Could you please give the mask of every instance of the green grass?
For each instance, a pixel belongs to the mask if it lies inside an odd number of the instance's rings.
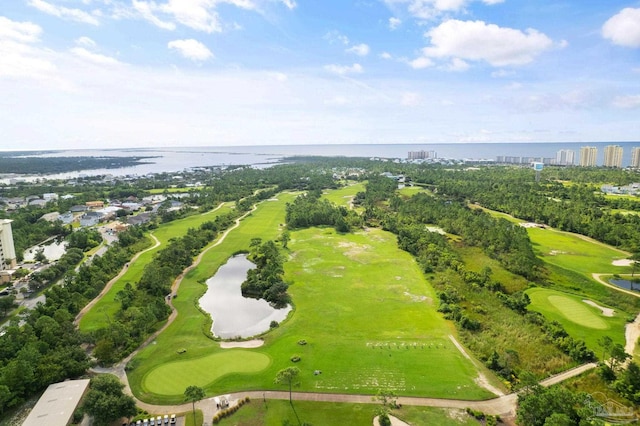
[[[611,263],[615,260],[628,258],[628,253],[584,238],[578,235],[549,229],[528,228],[528,233],[537,255],[547,263],[572,270],[589,276],[593,273],[624,273],[631,270],[631,267],[615,266]]]
[[[327,199],[336,205],[343,206],[347,207],[351,201],[354,196],[359,192],[365,192],[365,183],[349,183],[348,186],[338,189],[339,190],[326,191],[323,197]]]
[[[315,426],[334,426],[339,425],[362,426],[371,426],[379,405],[371,404],[358,404],[294,401],[293,409],[288,401],[270,400],[264,402],[260,400],[254,400],[245,405],[232,415],[220,421],[217,425],[224,426],[281,426],[285,420],[294,425],[298,425],[298,417],[301,422],[306,422]],[[478,422],[469,417],[463,410],[452,410],[424,407],[404,407],[398,410],[394,410],[391,414],[413,425],[447,426],[452,425],[465,425],[469,426],[478,425]]]
[[[116,294],[124,288],[127,282],[133,285],[140,280],[146,265],[151,262],[156,253],[166,247],[166,243],[172,238],[179,237],[185,234],[189,228],[197,228],[204,222],[213,220],[219,215],[229,212],[234,204],[227,203],[222,207],[212,212],[189,216],[185,218],[177,220],[161,225],[153,231],[153,235],[162,243],[157,247],[142,254],[135,262],[131,262],[126,272],[98,302],[93,307],[81,320],[79,324],[80,330],[84,332],[95,331],[108,325],[109,319],[114,317],[120,307],[120,303],[115,300]]]
[[[605,317],[600,310],[583,302],[583,297],[548,289],[538,288],[533,288],[526,291],[532,301],[528,308],[543,314],[547,319],[558,321],[573,338],[584,340],[588,347],[597,354],[601,352],[597,340],[606,335],[611,337],[615,343],[620,343],[624,345],[624,326],[626,322],[626,313],[615,312],[613,317]]]
[[[163,364],[151,371],[145,378],[144,385],[145,389],[151,389],[158,393],[166,395],[183,395],[186,388],[191,385],[204,387],[215,381],[220,377],[232,373],[255,373],[263,370],[272,362],[267,355],[261,353],[243,350],[230,350],[228,351],[215,353],[204,357]]]
[[[473,380],[477,373],[474,365],[460,354],[447,337],[456,331],[434,308],[434,292],[409,254],[398,249],[393,234],[378,230],[341,235],[329,229],[311,229],[293,232],[289,247],[290,258],[285,267],[295,308],[289,319],[265,336],[265,346],[252,351],[266,354],[274,361],[262,372],[251,375],[236,373],[221,375],[215,370],[221,366],[212,365],[207,378],[199,379],[209,394],[258,389],[283,389],[272,382],[278,370],[292,365],[290,357],[296,353],[303,359],[295,365],[301,369],[300,391],[374,393],[381,388],[395,389],[399,394],[455,398],[479,399],[491,397],[490,393],[478,387]],[[247,249],[252,238],[274,239],[280,234],[285,204],[293,200],[294,194],[279,194],[276,201],[265,201],[231,233],[223,243],[206,253],[201,264],[187,275],[174,302],[179,314],[175,322],[156,339],[156,343],[141,351],[130,366],[129,379],[133,392],[143,400],[158,403],[179,402],[175,394],[162,389],[149,389],[149,377],[158,366],[180,360],[187,361],[222,352],[218,344],[205,337],[202,329],[207,323],[194,304],[206,289],[204,283],[234,253]],[[179,348],[187,348],[185,355],[176,354]],[[306,346],[297,345],[300,338],[308,342]],[[314,370],[321,370],[323,374],[313,375]]]
[[[398,190],[398,192],[401,196],[405,196],[410,197],[418,193],[424,192],[428,192],[430,191],[426,188],[419,186],[406,186],[403,188]]]

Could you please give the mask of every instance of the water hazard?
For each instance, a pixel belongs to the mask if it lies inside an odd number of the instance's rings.
[[[608,281],[612,284],[624,289],[636,291],[640,292],[640,282],[637,278],[632,281],[633,280],[621,279],[611,279]]]
[[[222,265],[213,277],[207,280],[208,289],[199,301],[200,307],[212,316],[213,320],[212,332],[215,336],[227,339],[238,337],[246,338],[256,335],[268,330],[272,321],[280,322],[285,319],[291,310],[291,306],[281,309],[275,309],[264,300],[243,297],[241,293],[241,284],[246,278],[247,272],[255,266],[248,260],[246,255],[237,255],[229,259],[226,264]]]

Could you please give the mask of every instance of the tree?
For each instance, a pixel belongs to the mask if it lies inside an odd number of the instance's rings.
[[[136,407],[135,402],[131,396],[124,394],[123,390],[124,386],[115,375],[108,374],[104,374],[95,377],[91,380],[90,389],[85,397],[83,406],[86,412],[92,416],[94,420],[94,424],[102,425],[106,425],[122,417],[130,417],[136,414]]]
[[[275,381],[274,379],[275,384],[279,384],[288,385],[289,389],[290,397],[290,402],[292,405],[292,388],[294,385],[298,386],[297,378],[300,372],[300,370],[296,367],[289,367],[279,371],[276,376]]]
[[[613,339],[609,336],[602,336],[597,342],[599,346],[603,348],[603,352],[602,359],[603,363],[606,359],[606,354],[611,351],[611,348],[613,344]]]
[[[195,420],[195,402],[200,400],[205,397],[205,391],[200,387],[193,385],[188,386],[184,392],[184,395],[187,400],[188,401],[192,402],[193,415]]]
[[[630,257],[632,269],[631,277],[633,278],[635,273],[636,268],[640,262],[640,251],[634,250],[634,251]]]
[[[41,262],[46,263],[47,261],[47,259],[44,253],[44,248],[42,248],[37,250],[34,256],[34,260],[37,262]]]
[[[287,228],[283,232],[281,237],[282,245],[283,248],[286,249],[291,237],[290,232]]]
[[[8,295],[10,296],[2,297],[0,299],[0,311],[2,311],[2,316],[6,316],[8,311],[14,308],[15,306],[15,296],[13,295]]]

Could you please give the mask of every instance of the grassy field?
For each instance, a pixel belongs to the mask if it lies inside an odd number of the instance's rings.
[[[116,294],[123,289],[127,282],[133,285],[141,278],[144,268],[153,258],[156,253],[164,248],[170,239],[184,235],[189,228],[196,228],[206,221],[214,220],[219,215],[229,212],[233,205],[232,203],[227,203],[220,208],[214,211],[203,214],[195,215],[163,224],[153,231],[153,235],[162,243],[157,247],[142,254],[135,262],[131,262],[125,274],[115,283],[107,294],[99,301],[94,306],[81,320],[79,326],[80,330],[84,332],[88,332],[96,330],[106,326],[110,318],[114,316],[121,305],[115,299]]]
[[[337,205],[347,207],[357,192],[365,192],[365,183],[350,183],[346,187],[336,190],[329,191],[325,191],[323,197],[327,199]]]
[[[542,313],[547,319],[558,321],[572,337],[584,340],[588,347],[596,353],[600,354],[600,348],[596,340],[606,335],[611,337],[615,343],[624,344],[624,328],[626,321],[626,314],[617,312],[611,317],[604,316],[600,310],[583,302],[583,297],[548,289],[533,288],[526,291],[532,301],[528,309]]]
[[[231,416],[217,423],[221,426],[281,426],[285,420],[293,425],[298,423],[296,412],[301,422],[306,422],[315,426],[332,426],[339,425],[362,426],[371,426],[379,406],[372,404],[354,404],[295,401],[292,409],[288,401],[269,400],[265,403],[261,400],[253,400]],[[454,425],[478,425],[478,422],[472,419],[463,410],[448,410],[425,407],[404,407],[398,410],[393,410],[392,415],[397,417],[413,425],[445,426]]]
[[[257,389],[280,389],[272,382],[278,370],[293,365],[289,359],[296,354],[302,359],[296,364],[301,370],[300,391],[374,393],[380,388],[393,389],[402,394],[473,399],[490,398],[490,393],[477,387],[473,380],[477,373],[472,363],[461,355],[448,338],[456,330],[435,311],[433,291],[410,255],[398,249],[393,235],[379,230],[341,236],[330,229],[311,229],[293,232],[289,247],[290,259],[285,265],[295,309],[289,320],[265,336],[265,346],[246,352],[266,355],[272,362],[263,371],[249,375],[239,373],[221,374],[218,369],[225,368],[216,362],[202,363],[204,370],[198,380],[210,395],[231,391]],[[225,351],[203,334],[202,329],[207,323],[194,305],[205,290],[204,283],[231,254],[247,249],[252,237],[274,238],[279,235],[286,202],[292,202],[292,194],[280,194],[277,201],[266,201],[219,245],[205,255],[200,266],[187,275],[174,302],[180,314],[172,325],[133,360],[129,378],[134,393],[144,400],[160,403],[178,402],[184,389],[176,389],[169,393],[153,379],[165,364],[198,360]],[[306,340],[306,345],[297,344],[302,339]],[[187,353],[177,354],[183,347]],[[315,369],[323,373],[314,376]]]
[[[627,259],[628,253],[580,236],[575,234],[557,231],[552,229],[528,228],[528,233],[533,244],[537,255],[547,263],[588,275],[595,272],[600,273],[624,273],[632,271],[630,267],[612,265],[613,260]]]

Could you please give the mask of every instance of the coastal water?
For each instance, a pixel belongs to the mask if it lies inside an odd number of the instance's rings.
[[[640,142],[552,143],[461,143],[439,144],[363,144],[341,145],[332,144],[320,145],[239,146],[235,147],[201,147],[141,148],[96,150],[71,150],[51,151],[29,155],[42,157],[83,156],[102,157],[106,156],[119,157],[146,157],[145,164],[115,169],[104,169],[86,170],[45,176],[54,179],[76,177],[80,175],[103,175],[108,174],[116,176],[133,175],[142,176],[150,173],[171,172],[178,172],[195,167],[227,166],[234,165],[252,165],[258,167],[265,167],[280,162],[283,158],[293,156],[319,156],[372,157],[406,159],[409,151],[434,151],[439,158],[486,160],[494,160],[499,156],[513,156],[554,158],[559,150],[566,149],[575,151],[575,163],[579,158],[579,151],[582,146],[595,146],[598,150],[598,165],[602,165],[605,146],[614,144],[623,147],[623,167],[630,164],[632,147],[640,146]]]
[[[263,299],[244,298],[241,293],[241,284],[246,278],[247,272],[255,266],[247,259],[246,255],[239,255],[231,258],[219,268],[215,275],[206,282],[208,289],[199,301],[200,307],[212,316],[213,322],[212,331],[215,336],[227,339],[238,337],[244,338],[253,336],[269,330],[271,321],[280,322],[286,318],[292,307],[276,309]]]

